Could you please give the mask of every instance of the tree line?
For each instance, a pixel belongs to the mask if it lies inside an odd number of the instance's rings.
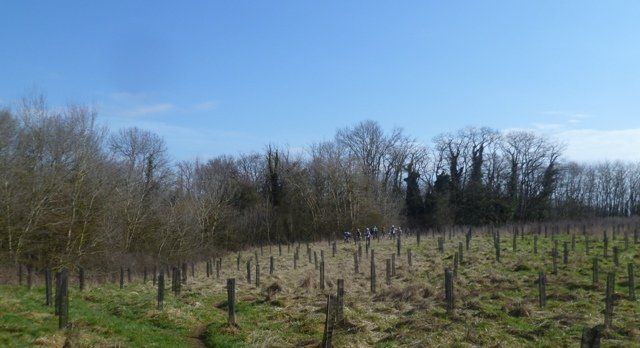
[[[502,132],[489,128],[470,127],[436,136],[431,144],[422,144],[399,128],[386,132],[377,122],[368,120],[337,130],[334,139],[309,145],[303,154],[274,145],[258,151],[234,156],[223,155],[213,158],[171,162],[164,140],[153,132],[133,127],[112,132],[96,123],[97,111],[85,105],[70,105],[60,109],[49,108],[44,97],[24,98],[16,108],[0,110],[0,261],[31,263],[46,267],[81,264],[99,266],[133,259],[143,262],[180,260],[261,243],[277,243],[335,237],[339,232],[376,225],[381,229],[394,224],[416,228],[437,228],[456,225],[477,225],[637,215],[639,211],[640,164],[619,162],[575,163],[562,158],[562,144],[529,131]]]

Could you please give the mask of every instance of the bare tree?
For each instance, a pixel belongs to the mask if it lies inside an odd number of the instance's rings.
[[[120,174],[117,192],[117,208],[122,234],[120,239],[123,252],[131,251],[134,246],[141,246],[145,243],[134,243],[137,239],[142,238],[144,234],[152,233],[153,220],[158,217],[153,215],[159,211],[155,208],[161,203],[160,195],[171,174],[168,164],[167,150],[163,139],[156,134],[136,128],[129,128],[118,131],[109,138],[109,148],[114,159],[120,169]]]
[[[50,110],[43,96],[24,98],[17,112],[17,117],[10,127],[14,130],[14,135],[6,138],[11,141],[2,146],[2,165],[12,164],[4,174],[2,195],[3,207],[3,218],[8,234],[8,252],[16,259],[25,258],[34,263],[36,259],[45,260],[49,263],[67,264],[76,262],[93,248],[98,224],[104,205],[100,202],[106,195],[102,182],[104,171],[101,164],[104,159],[101,151],[105,130],[95,124],[96,111],[84,106],[70,105],[60,110]],[[5,115],[2,123],[8,122]]]
[[[516,217],[520,220],[530,219],[530,205],[534,203],[534,199],[537,195],[550,193],[553,189],[555,182],[554,170],[562,150],[562,146],[552,142],[543,136],[538,136],[531,132],[519,131],[514,131],[506,134],[503,150],[511,168],[508,186],[508,193],[514,204]]]

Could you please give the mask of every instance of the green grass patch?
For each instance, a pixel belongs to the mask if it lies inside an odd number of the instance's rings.
[[[402,256],[396,257],[397,273],[389,287],[385,283],[385,261],[395,250],[395,242],[387,240],[372,242],[371,249],[375,250],[377,271],[376,294],[370,292],[370,256],[363,250],[359,274],[354,273],[353,258],[357,245],[338,243],[338,255],[333,257],[326,243],[310,244],[312,251],[325,251],[326,289],[320,290],[318,269],[307,259],[305,245],[300,248],[301,257],[295,270],[293,266],[293,249],[279,256],[275,247],[276,272],[271,276],[268,272],[268,251],[261,258],[262,284],[258,287],[246,281],[244,267],[237,271],[235,254],[224,255],[221,279],[204,278],[204,264],[198,266],[198,275],[183,286],[182,294],[176,299],[167,288],[164,309],[156,309],[156,288],[137,280],[121,289],[113,284],[90,284],[87,291],[80,293],[74,283],[70,295],[70,330],[59,331],[52,307],[44,306],[44,287],[0,286],[0,346],[21,347],[39,346],[59,347],[68,342],[77,346],[168,347],[192,346],[199,336],[203,345],[210,347],[292,347],[317,346],[321,341],[324,327],[326,296],[335,292],[338,277],[345,280],[345,321],[335,328],[334,346],[348,347],[447,346],[453,347],[488,346],[546,347],[551,346],[577,346],[584,328],[603,324],[605,273],[616,271],[616,298],[613,327],[604,333],[602,346],[640,347],[640,301],[629,301],[626,268],[629,262],[636,262],[636,270],[640,269],[640,245],[631,243],[625,251],[621,240],[610,241],[609,257],[604,257],[601,237],[592,236],[588,256],[582,237],[576,239],[575,250],[569,252],[568,264],[564,264],[562,256],[563,242],[572,240],[570,235],[562,234],[556,236],[560,250],[556,275],[553,271],[551,253],[554,243],[551,235],[538,237],[538,254],[533,253],[533,233],[518,239],[516,251],[512,248],[512,234],[502,231],[501,260],[497,262],[491,235],[475,233],[454,280],[455,310],[447,314],[444,304],[444,268],[453,268],[453,256],[464,236],[456,233],[450,241],[447,234],[443,253],[437,249],[437,238],[424,234],[418,247],[414,237],[403,238]],[[226,278],[236,278],[236,326],[227,325]],[[544,309],[538,306],[538,273],[541,269],[546,273],[548,302]],[[599,259],[600,274],[598,284],[592,285],[592,260],[595,256]],[[620,266],[614,266],[611,247],[620,246]],[[413,266],[408,266],[405,248],[412,248]],[[254,256],[254,249],[243,252],[246,257]]]

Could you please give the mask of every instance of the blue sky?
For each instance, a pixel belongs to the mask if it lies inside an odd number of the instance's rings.
[[[389,130],[396,126],[427,144],[437,134],[471,125],[507,129],[530,129],[549,135],[567,144],[567,158],[579,160],[623,159],[640,161],[640,1],[203,1],[199,2],[175,1],[26,1],[4,1],[0,13],[0,105],[12,106],[21,97],[35,91],[45,93],[52,106],[73,102],[96,105],[100,120],[112,129],[135,125],[164,135],[173,159],[206,158],[220,154],[235,154],[263,149],[267,144],[288,145],[295,150],[332,137],[337,129],[371,118]]]

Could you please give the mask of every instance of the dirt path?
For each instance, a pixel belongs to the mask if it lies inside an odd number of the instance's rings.
[[[204,342],[202,337],[206,330],[206,326],[203,325],[195,327],[187,338],[193,348],[205,348],[207,347],[205,343]]]

